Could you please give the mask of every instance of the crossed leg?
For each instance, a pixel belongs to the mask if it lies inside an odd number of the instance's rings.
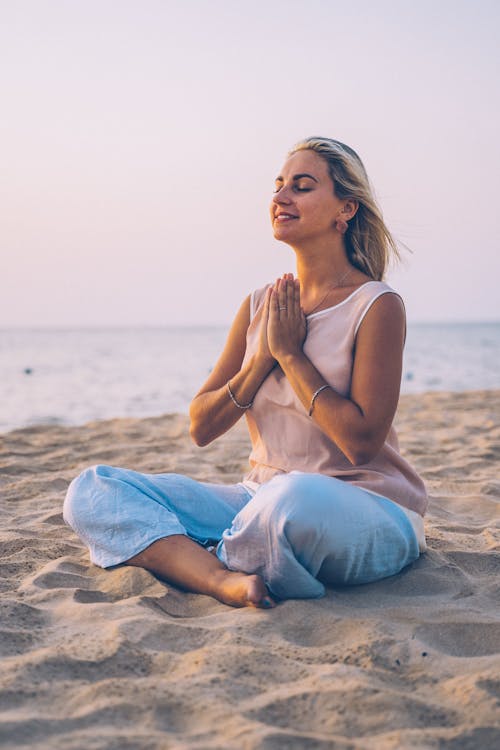
[[[250,606],[262,608],[274,607],[275,603],[270,596],[262,578],[258,575],[230,571],[219,559],[197,543],[184,535],[176,534],[156,541],[144,550],[125,562],[125,564],[144,568],[151,571],[165,580],[186,590],[209,595],[228,605],[238,607]]]

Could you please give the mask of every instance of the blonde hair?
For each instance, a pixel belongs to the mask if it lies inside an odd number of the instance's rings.
[[[358,154],[350,147],[336,140],[319,137],[309,137],[299,142],[290,150],[289,155],[302,150],[312,150],[327,162],[329,173],[333,183],[335,195],[340,199],[354,198],[359,204],[357,212],[349,221],[347,231],[344,236],[348,258],[351,264],[375,280],[382,280],[384,276],[389,260],[399,260],[400,256],[396,242],[384,222],[381,211],[376,202],[365,168]]]

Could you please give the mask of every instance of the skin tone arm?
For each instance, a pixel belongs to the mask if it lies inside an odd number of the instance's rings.
[[[338,446],[353,465],[361,465],[373,459],[382,447],[393,420],[398,401],[402,366],[402,355],[405,333],[405,312],[400,298],[393,294],[383,294],[371,307],[358,330],[350,395],[346,399],[330,388],[322,390],[315,402],[312,417],[321,430]],[[302,348],[306,333],[306,320],[300,305],[300,286],[290,273],[274,286],[270,302],[268,326],[269,349],[278,362],[303,405],[309,411],[312,395],[327,382],[306,356]]]
[[[261,329],[258,351],[242,366],[246,345],[246,334],[250,321],[250,297],[246,298],[239,310],[231,327],[223,352],[206,382],[194,398],[190,407],[190,435],[198,446],[206,445],[228,430],[244,414],[244,410],[237,407],[232,401],[228,392],[227,383],[231,380],[231,389],[238,403],[244,405],[252,401],[260,386],[277,362],[270,352],[267,340],[267,328],[270,299],[269,289],[261,314]]]

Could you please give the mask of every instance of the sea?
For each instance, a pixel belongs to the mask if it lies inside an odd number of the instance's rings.
[[[224,344],[228,331],[227,327],[199,327],[92,328],[66,329],[0,329],[0,432],[36,425],[78,425],[89,421],[120,417],[145,417],[171,413],[187,413],[190,401],[210,373]],[[401,393],[413,394],[436,390],[459,391],[500,388],[500,322],[472,323],[417,323],[408,325]]]

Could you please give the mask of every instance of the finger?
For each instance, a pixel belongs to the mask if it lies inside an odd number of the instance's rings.
[[[270,307],[274,307],[273,306],[276,300],[275,299],[275,295],[277,295],[279,300],[279,295],[281,280],[280,278],[277,278],[272,288],[270,300]]]
[[[279,319],[279,294],[276,289],[272,288],[270,293],[269,300],[269,318],[274,320]]]
[[[299,279],[294,279],[294,294],[295,306],[297,310],[297,311],[301,312],[302,310],[300,302],[300,283]]]
[[[286,302],[289,313],[296,314],[295,295],[295,286],[294,282],[289,280],[287,284],[287,300]]]
[[[271,286],[267,289],[264,301],[262,317],[263,317],[263,320],[267,320],[269,313],[269,311],[271,295],[273,287]]]
[[[287,309],[287,289],[288,285],[285,276],[280,280],[279,293],[279,311],[282,316],[286,315]]]

